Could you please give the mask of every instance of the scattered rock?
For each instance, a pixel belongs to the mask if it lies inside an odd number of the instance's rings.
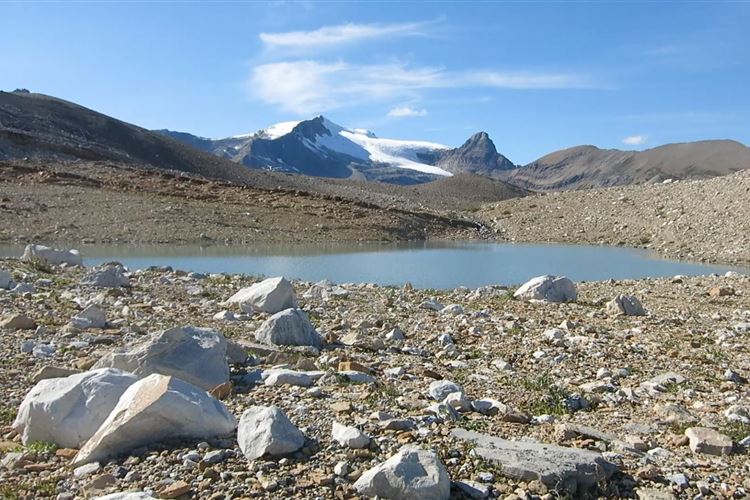
[[[250,311],[256,310],[272,314],[280,312],[284,310],[296,307],[296,301],[294,295],[294,289],[291,283],[283,277],[270,278],[246,288],[243,288],[226,301],[230,304],[239,304],[244,311],[249,305]]]
[[[368,446],[370,439],[368,436],[358,429],[354,427],[346,426],[334,421],[332,425],[332,438],[342,446],[354,449],[364,448]]]
[[[620,294],[611,301],[606,304],[606,312],[613,315],[638,316],[645,316],[646,312],[638,299],[634,296]]]
[[[32,262],[37,260],[42,261],[50,265],[55,265],[66,264],[74,266],[83,266],[82,259],[78,250],[62,250],[54,249],[41,245],[30,244],[26,246],[23,254],[20,259],[24,261]]]
[[[229,380],[229,370],[226,358],[226,341],[223,335],[215,330],[187,325],[155,333],[145,342],[127,351],[111,352],[96,363],[95,367],[113,367],[128,371],[142,377],[152,374],[172,375],[205,390],[209,390]]]
[[[121,455],[134,448],[174,438],[206,439],[225,435],[234,431],[237,426],[237,421],[220,402],[198,387],[172,376],[153,374],[134,383],[122,395],[117,404],[104,422],[80,450],[74,460],[74,464],[83,464],[102,460]]]
[[[241,450],[246,458],[253,460],[260,458],[266,455],[273,457],[286,455],[299,449],[304,445],[305,437],[277,406],[253,406],[244,412],[240,419],[237,438]]]
[[[37,383],[26,396],[20,406],[13,427],[22,437],[22,441],[26,444],[36,442],[50,442],[65,448],[78,448],[84,444],[107,418],[121,396],[138,379],[135,375],[115,369],[104,368],[88,372],[74,374],[66,377],[45,379]]]
[[[727,455],[731,454],[733,447],[732,439],[728,436],[724,435],[713,429],[702,427],[691,427],[685,430],[685,436],[688,436],[690,449],[695,453],[701,453],[711,455]]]
[[[463,388],[454,382],[447,380],[436,380],[429,385],[429,394],[431,398],[437,401],[443,401],[446,397],[452,393],[464,393]]]
[[[286,309],[273,315],[265,321],[255,333],[255,338],[258,342],[277,345],[307,346],[320,347],[323,343],[322,338],[314,328],[305,312],[299,309]]]
[[[109,263],[95,267],[80,281],[82,285],[104,288],[112,288],[129,287],[130,283],[128,278],[125,274],[125,269],[120,263]]]
[[[8,317],[1,322],[0,323],[0,328],[3,328],[13,330],[30,330],[34,329],[38,326],[35,321],[29,317],[21,314],[15,314]]]
[[[447,472],[438,455],[433,450],[426,450],[410,444],[401,448],[397,453],[381,464],[367,471],[355,482],[354,487],[362,496],[398,499],[429,500],[448,500],[450,496],[450,479]]]
[[[577,291],[575,286],[571,280],[565,277],[560,277],[549,275],[545,275],[531,279],[520,287],[514,294],[515,298],[523,300],[532,300],[550,302],[573,302],[577,300]]]
[[[597,483],[607,479],[617,470],[614,465],[603,458],[601,454],[586,450],[536,443],[506,440],[461,429],[454,429],[451,434],[455,438],[476,444],[475,452],[478,456],[499,466],[505,476],[524,481],[538,480],[548,487],[558,488],[571,493],[592,487]]]

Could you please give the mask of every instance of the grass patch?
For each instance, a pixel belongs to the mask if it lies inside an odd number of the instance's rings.
[[[59,447],[53,443],[41,441],[37,441],[26,445],[26,449],[35,453],[40,454],[51,453],[55,452]]]
[[[564,401],[571,395],[568,391],[556,384],[549,373],[544,373],[534,378],[523,378],[519,381],[521,386],[533,394],[526,406],[526,409],[535,415],[549,414],[552,415],[561,415],[571,413]]]
[[[4,406],[0,408],[0,425],[4,426],[12,424],[16,416],[17,412],[16,408]]]
[[[731,421],[733,422],[729,422],[721,428],[721,432],[726,435],[732,438],[733,442],[738,442],[747,437],[750,436],[750,424],[746,424],[741,422]]]

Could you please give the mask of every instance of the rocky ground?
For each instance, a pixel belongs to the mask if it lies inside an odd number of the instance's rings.
[[[36,261],[1,260],[0,264],[22,288],[0,292],[0,422],[2,426],[0,494],[7,498],[82,498],[135,489],[162,498],[355,498],[357,478],[410,443],[435,452],[450,476],[452,497],[524,499],[541,498],[743,498],[750,489],[750,463],[747,450],[750,433],[750,276],[736,276],[579,283],[576,303],[532,303],[515,299],[503,287],[438,291],[359,284],[322,285],[294,282],[298,302],[326,341],[322,349],[258,346],[254,335],[269,314],[242,314],[239,306],[221,304],[238,291],[258,280],[245,276],[219,275],[204,276],[166,269],[132,271],[128,288],[98,288],[81,283],[87,271],[80,268],[53,268]],[[303,448],[284,457],[245,458],[233,433],[213,439],[154,443],[80,469],[70,465],[75,452],[42,442],[24,446],[10,426],[36,372],[46,366],[85,370],[116,348],[143,343],[151,332],[186,324],[214,328],[233,341],[246,345],[250,360],[231,365],[232,390],[219,395],[236,418],[253,405],[277,405],[304,434]],[[527,450],[536,442],[560,445],[571,451],[592,450],[618,471],[589,490],[543,480],[513,478],[513,471],[535,469],[534,460],[557,460],[559,450],[548,447],[538,456],[524,452],[514,463],[490,461],[487,450],[455,436],[458,428],[504,438]],[[260,383],[262,371],[281,366],[316,375],[313,387]],[[364,448],[352,449],[332,440],[332,422],[355,426],[372,438]],[[649,313],[645,316],[617,316],[604,305],[619,294],[635,294]],[[69,323],[87,304],[100,304],[108,323],[103,330]],[[462,411],[453,413],[433,397],[449,381],[461,386],[466,395],[449,403]]]
[[[750,206],[746,202],[750,194],[750,172],[744,171],[732,175],[697,181],[684,181],[653,185],[646,185],[554,193],[510,200],[486,206],[474,215],[494,229],[498,239],[506,241],[620,245],[652,249],[665,256],[672,258],[744,265],[750,263]]]
[[[384,207],[356,199],[299,190],[284,180],[294,176],[269,176],[265,187],[243,187],[184,175],[130,168],[102,162],[82,162],[74,163],[0,162],[0,241],[36,241],[160,243],[181,243],[212,242],[242,244],[261,242],[381,242],[430,239],[465,239],[478,237],[477,225],[460,217],[451,217],[410,204],[405,208],[392,203]]]

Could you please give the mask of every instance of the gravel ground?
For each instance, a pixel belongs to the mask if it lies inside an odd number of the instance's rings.
[[[420,209],[385,208],[369,203],[326,194],[317,194],[284,187],[266,189],[236,186],[182,175],[116,167],[103,163],[61,164],[54,165],[23,163],[0,163],[0,240],[15,241],[153,243],[191,243],[212,241],[239,244],[262,242],[314,243],[371,241],[376,242],[409,241],[431,239],[469,239],[478,237],[477,225],[472,222]]]
[[[24,449],[12,430],[4,428],[0,450],[25,450],[27,463],[22,469],[0,469],[0,494],[10,498],[42,498],[65,494],[79,498],[132,489],[152,491],[181,479],[190,489],[182,498],[354,498],[353,482],[364,471],[388,458],[405,442],[436,450],[454,481],[482,481],[492,498],[558,498],[539,482],[506,479],[497,467],[476,457],[469,446],[450,437],[451,428],[461,427],[511,439],[523,439],[601,451],[620,471],[598,489],[574,497],[639,498],[743,498],[750,489],[750,464],[746,448],[737,443],[750,435],[750,425],[728,421],[724,412],[734,404],[750,408],[750,278],[746,276],[708,277],[579,283],[576,304],[535,304],[514,300],[503,287],[440,291],[382,287],[370,284],[344,284],[347,297],[299,300],[329,344],[320,354],[290,350],[270,354],[256,351],[250,364],[231,366],[236,389],[224,402],[237,417],[251,404],[278,404],[309,440],[303,450],[284,459],[249,461],[240,455],[234,435],[206,442],[164,442],[102,464],[102,469],[87,477],[74,477],[68,460],[43,444]],[[9,425],[23,396],[31,388],[30,375],[43,366],[86,367],[117,346],[133,345],[151,331],[187,324],[216,328],[233,341],[248,342],[266,315],[258,314],[240,322],[212,320],[225,299],[256,280],[247,276],[215,275],[204,277],[164,269],[133,272],[130,288],[110,292],[79,285],[83,269],[47,270],[14,260],[1,260],[0,268],[11,271],[16,281],[36,284],[37,292],[18,295],[0,291],[1,315],[25,314],[45,328],[36,331],[0,329],[0,427]],[[371,369],[377,383],[354,385],[334,376],[321,379],[318,396],[301,387],[248,386],[237,383],[243,374],[281,364],[335,371],[339,360],[357,361]],[[461,383],[469,399],[494,398],[510,408],[494,417],[466,411],[459,422],[440,422],[423,411],[431,403],[427,388],[436,377]],[[734,453],[721,457],[691,452],[684,438],[685,422],[668,423],[666,414],[658,409],[671,402],[693,415],[697,425],[714,428],[734,439]],[[102,330],[68,331],[64,326],[79,308],[74,299],[101,302],[112,327]],[[375,439],[368,449],[346,450],[331,440],[332,421],[358,426]],[[359,330],[368,339],[381,338],[398,325],[407,338],[374,351],[337,343],[345,335]],[[637,295],[649,315],[630,317],[608,315],[604,304],[620,293]],[[407,431],[387,430],[369,417],[377,410],[413,420],[417,427]],[[231,450],[221,463],[187,467],[182,458],[194,449],[201,456],[215,449]],[[678,373],[686,380],[649,391],[640,385],[665,371]],[[56,349],[49,358],[20,352],[24,340],[53,344]],[[429,299],[461,306],[440,313],[420,306]],[[680,472],[689,483],[682,490],[667,478]],[[588,402],[588,409],[570,410],[577,393]],[[622,451],[616,444],[620,439],[647,452]],[[561,424],[578,424],[593,427],[582,435]],[[344,461],[351,472],[337,475],[334,468]],[[294,282],[298,298],[311,284]],[[387,375],[387,368],[403,367],[403,375]],[[723,286],[723,296],[709,290]],[[544,333],[557,326],[559,334]]]
[[[669,258],[747,265],[750,260],[750,171],[743,171],[732,175],[699,181],[681,181],[668,184],[646,185],[554,193],[510,200],[486,206],[475,215],[486,222],[495,232],[497,238],[505,241],[621,245],[652,249]]]

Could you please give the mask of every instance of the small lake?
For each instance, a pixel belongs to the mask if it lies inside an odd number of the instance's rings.
[[[311,281],[326,279],[339,283],[354,282],[370,282],[386,285],[401,285],[407,281],[420,288],[451,288],[463,285],[472,288],[490,284],[515,285],[542,274],[564,275],[576,281],[587,281],[685,275],[704,275],[732,270],[747,273],[748,269],[734,267],[665,260],[648,251],[617,247],[595,246],[441,242],[422,242],[405,244],[287,245],[226,246],[134,245],[78,245],[87,266],[117,260],[131,269],[144,268],[154,265],[205,273],[240,273],[271,276],[279,275]],[[0,248],[0,256],[20,256],[24,246],[2,244]]]

